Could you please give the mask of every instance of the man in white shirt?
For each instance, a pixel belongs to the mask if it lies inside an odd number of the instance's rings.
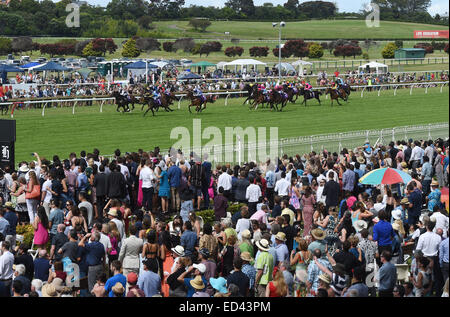
[[[217,188],[223,187],[224,191],[224,196],[230,199],[229,195],[232,187],[232,177],[229,172],[231,172],[231,169],[228,173],[227,171],[227,167],[223,165],[222,170],[222,174],[219,176],[218,181]]]
[[[246,192],[246,198],[248,202],[248,208],[250,217],[251,216],[256,212],[257,206],[259,199],[262,195],[261,189],[259,185],[255,184],[254,183],[254,177],[250,176],[249,179],[250,185],[247,187]]]
[[[281,173],[281,178],[280,180],[276,182],[274,191],[278,193],[276,194],[282,198],[282,199],[288,196],[289,194],[289,190],[290,184],[286,179],[286,173],[284,172]]]
[[[440,244],[442,240],[440,236],[437,234],[433,232],[434,227],[435,223],[431,221],[429,221],[426,226],[427,230],[427,232],[421,235],[420,235],[416,249],[417,250],[421,250],[423,253],[425,257],[434,257],[438,255],[439,247]]]
[[[153,170],[150,168],[151,164],[151,160],[147,158],[146,165],[142,169],[139,176],[139,180],[142,180],[142,187],[143,197],[142,206],[147,210],[152,210],[152,199],[154,188],[155,176]]]
[[[418,167],[421,162],[422,158],[424,154],[424,150],[420,147],[420,143],[417,141],[416,140],[413,144],[412,152],[411,153],[411,157],[409,162],[411,165],[413,170],[414,170]]]
[[[1,251],[2,255],[0,257],[0,281],[2,281],[6,287],[7,291],[11,289],[13,275],[14,273],[13,269],[14,261],[14,255],[9,251],[10,247],[10,245],[9,241],[4,241],[2,242]]]
[[[435,224],[433,231],[435,234],[437,231],[437,229],[442,229],[443,233],[443,239],[447,238],[447,234],[449,227],[449,217],[444,215],[438,210],[437,209],[430,217],[430,221],[434,222]]]

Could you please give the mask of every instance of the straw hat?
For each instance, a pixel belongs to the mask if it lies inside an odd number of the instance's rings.
[[[437,182],[434,178],[431,183],[431,186],[438,187],[439,187],[439,185],[438,180]]]
[[[354,225],[356,231],[359,232],[363,230],[363,229],[367,229],[368,226],[366,221],[362,220],[357,220]]]
[[[250,239],[251,237],[251,232],[247,229],[243,231],[242,230],[241,237],[245,239]]]
[[[256,242],[256,245],[260,250],[265,251],[269,251],[269,242],[265,239],[261,239],[261,240]]]
[[[280,232],[277,233],[275,237],[275,239],[281,241],[285,242],[286,241],[286,237],[285,233],[280,231]]]
[[[319,278],[318,276],[319,280],[320,280],[326,283],[327,284],[331,284],[331,279],[329,275],[327,274],[321,274],[320,276],[319,274]]]
[[[108,215],[115,217],[116,217],[118,216],[117,211],[117,209],[113,208],[115,209],[110,209],[108,213]]]
[[[64,286],[63,283],[65,282],[60,278],[55,278],[52,282],[51,284],[56,288],[54,289],[58,292],[61,292],[63,290]]]
[[[252,258],[250,253],[246,251],[247,252],[243,252],[240,257],[241,257],[241,259],[248,262],[252,262],[253,260],[253,258]]]
[[[54,285],[52,283],[48,283],[44,285],[41,290],[43,298],[44,297],[58,297],[58,295]]]
[[[358,156],[357,158],[357,162],[361,164],[365,164],[365,158],[361,156]]]
[[[180,245],[176,246],[176,247],[171,249],[172,252],[181,257],[183,257],[185,255],[184,248]]]
[[[321,240],[325,239],[325,233],[322,229],[316,228],[318,229],[311,230],[311,234],[314,238],[316,240]]]
[[[394,222],[392,225],[393,230],[399,231],[400,230],[400,226],[399,223]]]
[[[407,168],[407,166],[408,166],[406,162],[402,162],[401,165],[402,168]]]
[[[191,286],[195,289],[198,290],[203,290],[205,288],[205,284],[204,284],[201,276],[199,275],[198,274],[195,278],[190,281]]]
[[[409,205],[410,203],[408,198],[406,197],[404,198],[400,201],[400,204],[405,204]]]

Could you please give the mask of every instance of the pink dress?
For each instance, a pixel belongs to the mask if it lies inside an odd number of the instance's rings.
[[[142,180],[139,180],[138,195],[137,200],[137,204],[139,208],[140,206],[141,208],[143,199],[142,184]]]
[[[48,241],[49,237],[48,230],[43,226],[41,222],[39,222],[38,227],[39,228],[35,231],[34,238],[34,244],[37,245],[45,245]]]
[[[306,236],[310,234],[310,232],[312,225],[313,220],[314,208],[315,200],[314,195],[310,195],[307,199],[304,195],[301,200],[302,202],[303,208],[303,213],[302,211],[304,226],[303,236]]]

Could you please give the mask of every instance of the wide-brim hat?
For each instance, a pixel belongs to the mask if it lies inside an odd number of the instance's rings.
[[[253,260],[253,258],[252,258],[250,253],[246,251],[247,252],[243,252],[240,257],[241,257],[241,259],[248,262],[252,262]]]
[[[201,290],[205,288],[205,284],[204,284],[201,276],[199,275],[198,274],[195,278],[190,281],[190,285],[195,289],[197,290]]]
[[[395,221],[392,225],[393,230],[399,231],[400,229],[400,224],[396,222]]]
[[[241,237],[245,239],[250,239],[251,237],[251,232],[247,229],[243,231],[242,230]]]
[[[56,291],[55,287],[52,283],[48,283],[44,285],[43,285],[41,290],[42,294],[42,297],[57,297],[58,295],[57,291]]]
[[[325,239],[326,235],[324,231],[322,229],[316,228],[318,229],[311,230],[311,234],[314,238],[314,239],[318,240],[322,240]]]
[[[124,286],[119,282],[117,282],[112,288],[112,290],[114,293],[121,294],[121,293],[123,294],[125,290]]]
[[[116,217],[118,216],[117,211],[117,209],[111,209],[108,211],[108,215],[115,217]]]
[[[408,198],[406,197],[404,198],[400,201],[400,204],[408,204],[409,206],[410,203]]]
[[[14,212],[14,207],[12,202],[9,201],[5,203],[4,208],[6,208],[10,210],[13,210]]]
[[[20,165],[19,172],[27,173],[25,172],[28,172],[30,170],[28,166],[26,165],[22,165],[21,167]]]
[[[395,220],[400,220],[402,216],[402,211],[398,209],[396,209],[392,211],[392,216],[394,219]]]
[[[362,231],[363,229],[367,229],[368,226],[366,221],[362,220],[357,220],[354,224],[355,230],[358,232]]]
[[[279,232],[275,235],[275,239],[281,241],[285,242],[286,241],[286,237],[285,233],[280,231],[281,232]]]
[[[364,164],[365,162],[365,158],[361,156],[358,156],[357,158],[357,162],[361,164]]]
[[[331,284],[331,279],[329,275],[327,274],[320,274],[318,278],[327,284]]]
[[[184,249],[185,248],[180,245],[177,246],[171,249],[173,253],[174,253],[179,256],[182,257],[185,255]]]
[[[438,181],[437,181],[433,179],[430,185],[433,186],[439,187],[439,185]]]
[[[64,286],[64,281],[60,278],[55,278],[52,282],[51,284],[54,286],[57,292],[61,292],[63,290]]]
[[[401,165],[402,168],[407,168],[408,164],[406,162],[402,162]]]
[[[221,277],[217,278],[210,278],[210,283],[213,288],[221,293],[225,294],[228,293],[227,286],[226,288],[227,282],[227,281],[225,278]]]
[[[269,251],[269,243],[266,239],[262,239],[258,241],[257,240],[256,245],[260,250],[265,251]]]

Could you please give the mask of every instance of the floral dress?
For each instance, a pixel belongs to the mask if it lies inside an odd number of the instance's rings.
[[[439,206],[441,198],[441,193],[439,189],[435,189],[435,190],[431,192],[428,196],[428,206],[427,206],[429,211],[433,211],[434,207],[434,206],[438,205]]]
[[[297,210],[301,209],[300,208],[300,205],[299,198],[296,194],[294,188],[291,188],[291,197],[289,203]]]

